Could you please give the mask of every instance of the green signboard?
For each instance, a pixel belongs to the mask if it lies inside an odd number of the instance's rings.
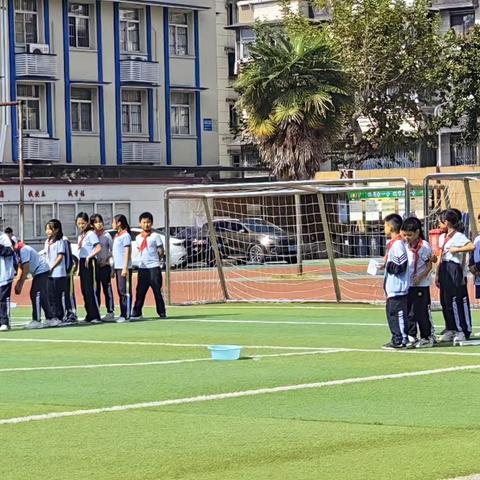
[[[388,188],[378,190],[351,192],[347,193],[347,197],[349,201],[370,200],[397,199],[401,199],[405,197],[405,190],[402,189]],[[410,193],[411,198],[423,197],[423,190],[419,189],[412,189]]]

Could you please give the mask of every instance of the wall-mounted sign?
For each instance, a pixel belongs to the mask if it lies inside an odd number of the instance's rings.
[[[213,130],[213,119],[209,118],[204,118],[203,121],[203,130],[205,131],[212,132]]]

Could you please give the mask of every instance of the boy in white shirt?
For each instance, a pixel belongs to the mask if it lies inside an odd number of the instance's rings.
[[[0,331],[8,331],[10,328],[10,304],[12,285],[15,274],[14,263],[14,252],[10,238],[7,234],[0,234]]]
[[[144,305],[145,297],[149,288],[151,288],[153,292],[155,300],[157,313],[160,318],[166,318],[166,309],[161,290],[162,286],[162,279],[160,258],[164,253],[163,243],[160,235],[152,230],[153,222],[153,215],[149,212],[144,212],[139,217],[139,225],[143,230],[136,238],[135,245],[139,252],[140,260],[135,301],[132,313],[130,319],[133,320],[142,318],[142,310]]]

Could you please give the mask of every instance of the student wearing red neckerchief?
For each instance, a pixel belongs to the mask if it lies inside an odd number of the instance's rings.
[[[161,290],[162,286],[162,278],[160,258],[163,256],[164,252],[163,242],[159,234],[153,231],[153,215],[149,212],[144,212],[139,217],[139,224],[143,231],[136,238],[136,247],[139,251],[140,263],[138,273],[138,280],[137,284],[135,302],[132,313],[131,319],[140,319],[142,316],[142,310],[144,305],[145,297],[149,288],[151,288],[153,292],[155,300],[157,313],[160,318],[166,318],[166,309]]]
[[[86,312],[85,322],[95,324],[102,323],[100,315],[98,300],[96,294],[96,283],[95,279],[97,266],[96,255],[102,250],[97,236],[93,229],[89,216],[86,212],[80,212],[76,218],[76,225],[80,233],[78,240],[79,272],[82,295],[83,295]]]
[[[439,216],[439,228],[444,231],[439,240],[440,251],[439,256],[439,262],[435,282],[440,291],[440,298],[445,324],[445,328],[438,340],[442,342],[452,342],[456,344],[469,338],[472,331],[472,323],[467,285],[466,259],[465,255],[474,251],[476,246],[463,234],[464,227],[461,218],[461,213],[456,209],[448,209],[441,212]]]
[[[408,342],[407,347],[416,348],[430,348],[435,344],[434,329],[431,313],[431,297],[430,292],[432,267],[436,259],[429,243],[425,241],[420,220],[415,217],[409,217],[403,223],[401,229],[401,234],[406,242],[410,276],[410,286],[408,294]],[[418,340],[418,332],[421,336]]]
[[[402,223],[402,218],[397,214],[390,214],[385,217],[384,222],[384,226],[385,236],[390,239],[387,248],[387,252],[385,258],[385,266],[384,289],[387,297],[386,304],[386,311],[388,324],[391,332],[391,341],[383,346],[384,349],[398,349],[405,348],[408,340],[407,335],[407,324],[408,292],[410,279],[407,252],[405,243],[400,234],[400,230]]]
[[[112,252],[114,267],[114,271],[113,275],[116,279],[117,288],[120,304],[120,315],[115,322],[122,323],[130,320],[131,308],[131,288],[132,270],[131,251],[132,241],[130,231],[130,227],[125,216],[121,214],[117,214],[112,221],[112,228],[117,231],[113,241]]]

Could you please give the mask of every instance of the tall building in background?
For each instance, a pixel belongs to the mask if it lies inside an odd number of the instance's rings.
[[[2,100],[20,100],[24,102],[23,120],[25,161],[81,165],[113,165],[138,164],[187,166],[218,165],[216,56],[211,54],[216,45],[216,16],[214,0],[131,1],[127,2],[91,0],[82,1],[54,0],[3,0],[2,19]],[[5,163],[16,162],[18,158],[16,112],[13,108],[8,117],[2,116],[0,142],[0,160]]]

